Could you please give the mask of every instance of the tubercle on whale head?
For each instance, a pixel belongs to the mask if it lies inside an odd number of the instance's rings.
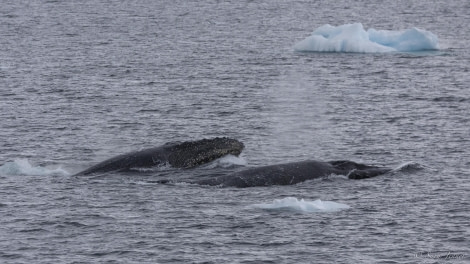
[[[241,153],[244,148],[244,144],[238,140],[225,137],[216,137],[216,138],[197,140],[199,141],[188,141],[175,146],[168,159],[172,166],[182,168],[189,168],[215,160],[229,154],[237,156]]]
[[[240,154],[244,148],[244,144],[241,142],[235,139],[233,139],[224,137],[222,138],[216,138],[213,140],[218,141],[219,141],[221,145],[221,150],[225,145],[227,152],[227,154],[231,154],[236,156],[240,155]]]
[[[185,142],[180,145],[188,144],[189,148],[192,148],[197,151],[199,150],[205,152],[205,151],[223,154],[230,154],[238,156],[244,148],[244,144],[238,140],[226,137],[217,137],[209,139],[204,139],[197,141],[189,142]]]

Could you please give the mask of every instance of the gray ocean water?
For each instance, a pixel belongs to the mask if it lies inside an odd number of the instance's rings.
[[[104,1],[5,1],[0,8],[0,263],[468,263],[470,256],[470,182],[470,65],[470,2],[463,0],[429,1],[266,1]],[[334,176],[295,185],[247,188],[217,188],[184,184],[162,185],[156,180],[183,174],[189,176],[306,159],[331,160],[345,159],[369,164],[410,168],[385,176],[356,181]],[[197,139],[224,136],[240,139],[247,146],[241,157],[191,170],[164,169],[157,171],[79,178],[71,175],[102,160],[126,152],[171,142]],[[439,38],[440,50],[435,52],[370,54],[294,52],[293,46],[322,24],[340,25],[359,22],[366,28],[398,30],[416,27],[432,32]],[[256,204],[273,204],[274,200],[293,197],[307,201],[322,200],[348,205],[349,209],[332,212],[314,212],[260,209]]]

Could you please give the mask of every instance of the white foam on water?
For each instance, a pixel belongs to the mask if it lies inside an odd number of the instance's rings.
[[[0,166],[0,175],[4,176],[11,175],[32,175],[36,176],[53,175],[70,175],[67,171],[59,167],[53,169],[45,167],[39,166],[34,166],[26,159],[15,159],[14,161],[8,162]]]
[[[279,210],[301,212],[310,212],[308,213],[317,212],[334,212],[348,209],[351,207],[345,204],[328,201],[323,201],[319,199],[312,201],[306,201],[303,199],[298,200],[297,198],[293,197],[287,197],[282,199],[275,199],[272,203],[268,203],[254,204],[253,207],[262,209],[271,210]]]
[[[248,164],[246,160],[241,156],[227,155],[213,161],[206,165],[206,168],[218,168],[216,167],[226,168],[236,166],[245,166]]]
[[[352,24],[347,24],[339,26],[332,26],[328,24],[322,26],[316,29],[310,36],[294,45],[294,50],[304,52],[344,52],[367,53],[404,52],[412,52],[430,50],[439,50],[439,42],[437,36],[428,31],[416,28],[412,28],[398,31],[386,30],[378,30],[371,28],[366,31],[361,23],[356,23]]]

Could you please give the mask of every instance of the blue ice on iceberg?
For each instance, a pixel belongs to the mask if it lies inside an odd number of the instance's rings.
[[[416,28],[399,31],[381,30],[376,30],[371,28],[366,31],[361,23],[355,23],[353,24],[347,24],[335,27],[327,24],[320,27],[315,30],[312,35],[294,45],[294,50],[304,52],[345,52],[368,53],[399,52],[412,52],[428,50],[439,50],[438,37],[431,32]]]

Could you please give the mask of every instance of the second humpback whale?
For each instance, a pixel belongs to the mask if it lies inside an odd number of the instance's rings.
[[[282,185],[290,185],[312,179],[324,177],[332,174],[345,175],[351,179],[363,179],[377,176],[391,171],[392,169],[388,168],[361,164],[350,161],[333,161],[327,162],[308,160],[305,161],[281,164],[251,168],[230,174],[192,182],[190,183],[205,185],[227,187],[237,187],[241,188],[259,186]]]
[[[196,141],[190,141],[179,143],[168,143],[161,146],[142,150],[124,154],[111,158],[95,165],[75,175],[86,175],[103,172],[128,170],[134,168],[144,168],[158,166],[168,164],[176,168],[189,168],[209,162],[229,154],[238,156],[244,148],[244,144],[237,140],[224,137],[218,138],[204,139]]]

